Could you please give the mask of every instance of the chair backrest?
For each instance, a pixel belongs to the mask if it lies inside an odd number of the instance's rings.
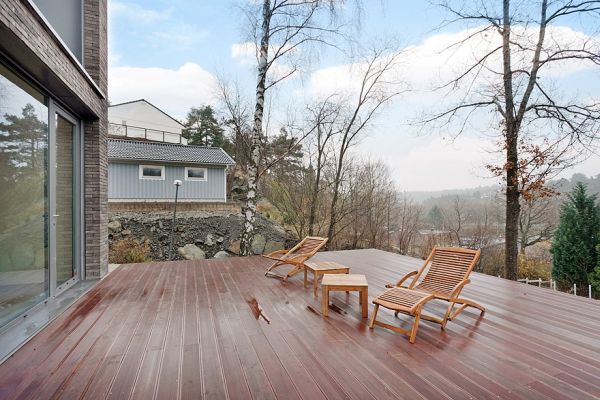
[[[430,264],[429,268],[423,278],[414,288],[437,294],[444,296],[449,296],[457,284],[468,278],[471,272],[475,266],[480,256],[480,250],[474,250],[459,248],[436,247],[432,251],[428,259],[419,272],[417,278],[422,274],[428,263]],[[417,282],[416,278],[411,287]]]
[[[315,254],[321,248],[325,245],[329,238],[315,237],[307,236],[286,254],[285,257],[292,257],[301,254],[309,256],[309,257]]]

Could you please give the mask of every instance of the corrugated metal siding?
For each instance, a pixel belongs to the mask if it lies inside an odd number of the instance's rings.
[[[108,170],[108,199],[172,199],[175,193],[174,180],[178,179],[182,181],[182,185],[179,190],[179,199],[192,200],[223,201],[225,197],[225,168],[207,166],[207,181],[186,181],[184,176],[185,166],[179,166],[165,165],[165,180],[155,180],[139,179],[139,164],[120,163],[110,162]],[[152,165],[155,163],[143,163],[143,165]]]

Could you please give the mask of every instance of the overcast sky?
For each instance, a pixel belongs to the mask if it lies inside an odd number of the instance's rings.
[[[384,160],[387,164],[398,187],[402,190],[436,190],[472,187],[496,183],[483,167],[495,157],[488,151],[493,148],[493,141],[481,132],[481,127],[468,129],[456,138],[449,132],[434,132],[418,129],[411,124],[422,113],[440,102],[440,96],[427,90],[447,79],[463,66],[470,49],[465,54],[443,51],[452,43],[469,34],[468,27],[456,25],[438,29],[445,16],[442,10],[423,1],[377,0],[364,0],[359,33],[362,44],[367,45],[383,39],[395,43],[402,53],[397,74],[412,90],[398,97],[383,111],[372,128],[356,149],[358,157]],[[243,18],[237,6],[243,1],[146,0],[142,1],[109,0],[109,96],[112,103],[144,98],[173,116],[182,120],[190,107],[217,103],[214,96],[216,75],[237,81],[250,99],[255,81],[253,50],[246,43]],[[340,53],[324,51],[303,71],[274,91],[272,101],[280,106],[280,111],[303,107],[304,103],[335,90],[351,89],[360,66],[348,62]],[[598,96],[600,92],[600,73],[598,67],[582,65],[549,72],[569,94]],[[559,26],[552,29],[555,37],[572,40],[592,34],[597,27],[586,27],[585,22],[576,26]],[[579,171],[590,176],[600,174],[600,156],[593,156],[573,169],[565,172],[563,177]]]

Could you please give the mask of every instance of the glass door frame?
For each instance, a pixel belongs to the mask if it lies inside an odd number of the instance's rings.
[[[83,190],[83,168],[83,150],[82,125],[78,119],[59,105],[50,97],[48,106],[49,112],[49,142],[48,146],[49,162],[48,170],[49,180],[49,238],[49,281],[50,297],[54,297],[71,287],[80,280],[85,279],[83,275],[84,268],[83,235]],[[74,267],[74,277],[57,286],[57,239],[56,232],[57,218],[61,218],[57,213],[57,179],[56,174],[57,156],[56,152],[57,134],[57,118],[58,114],[74,126],[72,171],[73,175],[73,216],[72,220],[73,226],[73,250],[72,255]]]

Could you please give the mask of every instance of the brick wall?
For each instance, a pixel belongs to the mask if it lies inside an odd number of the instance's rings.
[[[47,87],[51,94],[76,112],[79,110],[84,127],[84,185],[85,261],[86,277],[90,279],[102,277],[107,273],[108,257],[107,216],[107,99],[107,0],[83,0],[84,22],[84,72],[63,48],[33,9],[27,0],[0,0],[0,48],[11,60],[41,83]],[[90,76],[94,83],[90,83]]]
[[[85,250],[86,254],[86,270],[87,278],[98,278],[106,275],[108,268],[108,234],[107,225],[108,221],[107,196],[108,181],[107,158],[107,101],[103,101],[98,121],[85,123],[84,158],[84,164],[85,172],[84,181],[86,240]],[[106,0],[84,0],[84,64],[87,71],[102,91],[107,92],[107,5]]]

